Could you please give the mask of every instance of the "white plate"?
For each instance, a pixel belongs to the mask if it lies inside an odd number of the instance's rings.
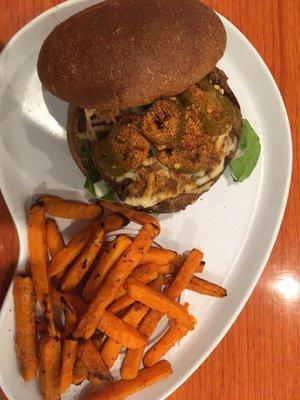
[[[213,350],[231,326],[249,297],[261,274],[274,244],[284,212],[290,181],[292,158],[290,129],[284,105],[274,80],[261,58],[245,37],[229,22],[223,18],[228,36],[228,47],[220,65],[230,77],[229,82],[241,104],[244,117],[249,119],[260,136],[262,144],[262,154],[258,165],[251,177],[242,184],[234,184],[227,172],[201,200],[183,212],[161,218],[162,224],[161,242],[171,248],[182,251],[199,246],[204,252],[207,263],[204,276],[226,286],[229,294],[226,299],[216,300],[187,293],[183,298],[191,303],[191,312],[197,317],[199,322],[196,330],[188,336],[168,354],[175,373],[164,381],[132,397],[136,400],[164,399],[186,380]],[[0,64],[0,170],[1,190],[16,224],[20,241],[20,256],[18,270],[23,270],[27,254],[26,223],[24,205],[27,211],[33,194],[44,193],[55,193],[79,199],[83,197],[83,179],[68,151],[64,128],[67,106],[48,93],[43,93],[36,71],[36,62],[39,49],[45,37],[63,19],[97,1],[72,0],[55,7],[37,18],[20,31],[10,42],[1,55]],[[0,324],[0,384],[9,399],[35,400],[40,398],[35,381],[25,385],[18,373],[14,348],[14,326],[12,292],[11,287],[1,311]],[[63,397],[72,400],[76,389]]]

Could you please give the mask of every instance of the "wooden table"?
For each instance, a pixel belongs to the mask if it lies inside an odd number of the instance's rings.
[[[233,22],[251,41],[263,57],[273,74],[283,95],[288,110],[293,132],[294,150],[294,171],[290,196],[283,224],[275,247],[264,273],[246,306],[232,328],[222,342],[201,367],[186,383],[171,396],[171,400],[300,400],[300,297],[292,293],[291,286],[296,281],[300,282],[300,180],[299,176],[300,136],[300,39],[300,0],[206,0],[206,2]],[[0,0],[0,46],[3,47],[14,33],[33,18],[52,6],[59,4],[62,0]],[[0,299],[2,302],[18,258],[18,242],[12,221],[2,198],[0,197]],[[6,399],[0,393],[0,400]]]

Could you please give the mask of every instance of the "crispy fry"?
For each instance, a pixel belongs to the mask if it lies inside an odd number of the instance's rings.
[[[104,362],[100,352],[99,352],[90,339],[83,343],[78,346],[78,355],[85,365],[87,367],[88,373],[92,375],[92,379],[94,383],[98,383],[104,380],[109,381],[113,380],[106,365]]]
[[[131,305],[135,302],[135,299],[133,299],[127,294],[126,289],[122,288],[119,292],[116,300],[108,307],[108,311],[114,314],[115,314],[123,310]],[[158,272],[154,270],[148,269],[148,266],[145,270],[143,266],[143,269],[138,268],[137,270],[133,272],[132,277],[143,283],[147,284],[150,282],[154,281],[158,276]]]
[[[202,260],[199,265],[197,269],[196,268],[195,272],[200,273],[202,273],[204,269],[206,263],[204,263],[206,262]]]
[[[94,221],[88,225],[83,228],[78,234],[74,236],[70,242],[58,253],[54,257],[51,261],[49,265],[48,272],[49,278],[65,271],[68,266],[78,255],[89,241],[96,227],[96,222]]]
[[[115,203],[104,201],[103,201],[99,203],[101,203],[103,207],[113,212],[122,214],[130,220],[137,223],[141,225],[150,224],[151,224],[155,225],[160,233],[160,227],[159,223],[152,215],[134,210],[127,207],[118,205]]]
[[[55,288],[53,286],[50,293],[53,304],[54,304],[61,307],[65,310],[67,309],[72,310],[76,315],[78,321],[86,311],[88,306],[77,294],[73,293],[65,293],[61,292]]]
[[[179,324],[172,321],[168,330],[154,345],[145,355],[143,359],[144,366],[147,367],[153,366],[155,364],[181,339],[190,331],[183,325]]]
[[[105,362],[109,369],[113,366],[118,357],[123,346],[121,344],[110,338],[107,338],[104,343],[101,352],[101,354]]]
[[[199,250],[193,248],[186,258],[186,259],[176,275],[171,285],[166,292],[166,295],[169,299],[174,300],[179,297],[182,292],[187,286],[192,278],[194,273],[196,269],[199,265],[202,259],[203,255]]]
[[[69,304],[71,304],[74,309],[78,320],[83,316],[86,311],[88,306],[79,296],[74,293],[63,293],[62,299],[63,298]]]
[[[62,235],[60,232],[56,223],[53,219],[47,219],[46,222],[46,226],[47,246],[48,252],[51,258],[51,259],[62,250],[65,246],[64,240]],[[62,278],[63,274],[63,272],[59,274],[54,278],[57,283],[61,278]]]
[[[30,381],[35,377],[38,368],[37,345],[37,332],[35,312],[35,297],[33,281],[28,277],[24,277],[17,275],[14,278],[14,286],[13,291],[16,325],[16,335],[15,339],[16,345],[16,350],[18,358],[21,374],[25,381]]]
[[[119,230],[123,228],[127,225],[128,225],[130,221],[126,217],[121,214],[113,214],[115,215],[111,215],[100,218],[99,221],[104,224],[104,228],[106,233],[107,233]]]
[[[205,280],[197,277],[193,277],[189,284],[188,283],[187,289],[197,292],[201,294],[222,298],[227,296],[227,292],[226,289],[218,285]]]
[[[60,341],[53,338],[47,334],[46,334],[41,337],[39,344],[40,366],[40,375],[39,380],[40,390],[44,400],[60,400],[59,385],[59,372],[60,368],[61,346]]]
[[[51,259],[65,247],[65,245],[63,237],[58,228],[58,227],[56,223],[53,219],[47,219],[46,224],[47,249],[51,258]]]
[[[195,321],[194,319],[181,304],[175,302],[166,297],[162,294],[155,291],[146,285],[138,281],[133,278],[129,278],[126,282],[126,288],[128,292],[129,296],[153,309],[161,312],[165,314],[170,318],[174,318],[180,323],[186,326],[188,329],[192,330],[194,329]]]
[[[125,356],[123,360],[120,372],[122,379],[133,379],[137,376],[143,355],[144,354],[145,346],[135,349],[127,349]],[[154,281],[150,285],[153,289],[159,292],[164,284],[164,277],[160,276]],[[140,304],[139,302],[134,304]],[[149,310],[148,306],[146,310]]]
[[[102,207],[98,204],[89,204],[81,202],[70,200],[66,200],[60,197],[56,196],[43,196],[39,198],[39,201],[43,203],[45,207],[45,211],[49,214],[53,216],[68,219],[82,220],[86,220],[93,219],[99,217],[102,213]]]
[[[87,369],[85,365],[81,360],[82,359],[78,358],[77,359],[74,365],[72,377],[72,384],[77,385],[81,384],[83,381],[87,379],[88,374]]]
[[[142,346],[146,343],[146,338],[139,334],[135,328],[109,312],[105,311],[100,320],[98,327],[99,330],[109,337],[113,339],[122,345],[129,348],[136,348]]]
[[[127,348],[126,353],[121,366],[120,373],[122,379],[127,380],[135,379],[138,374],[145,349],[146,346],[145,346],[134,349],[128,349]]]
[[[131,276],[140,281],[146,284],[153,281],[154,280],[158,277],[158,272],[147,265],[140,267],[136,268],[136,269]],[[118,292],[112,304],[113,305],[117,300],[123,297],[127,294],[127,291],[126,291],[123,286]],[[127,302],[131,303],[129,305],[133,304],[133,302],[129,300],[127,295],[127,299],[126,301],[124,300],[125,304]],[[123,308],[125,307],[120,307]]]
[[[170,263],[174,260],[177,255],[178,254],[174,251],[156,247],[151,247],[145,254],[140,263],[142,265],[153,263],[159,265],[164,265]]]
[[[172,264],[174,268],[174,271],[172,272],[179,271],[177,270],[181,267],[185,257],[178,255],[172,260]],[[195,272],[200,273],[202,273],[205,266],[205,261],[201,261],[197,266],[195,270]]]
[[[170,364],[166,361],[162,360],[150,368],[146,368],[140,371],[135,379],[131,380],[122,380],[110,384],[105,387],[101,388],[97,388],[87,394],[84,398],[84,400],[122,400],[127,397],[155,383],[160,380],[168,377],[172,372]]]
[[[61,284],[60,289],[64,292],[69,292],[73,290],[77,286],[81,280],[89,270],[102,246],[104,238],[104,229],[102,223],[97,227],[90,240],[85,247],[82,252],[73,264],[64,277]]]
[[[158,274],[157,270],[154,269],[146,265],[146,266],[139,267],[134,270],[131,276],[132,278],[136,279],[141,282],[146,283],[148,283],[158,278]]]
[[[173,273],[175,269],[174,265],[171,263],[163,265],[153,265],[152,264],[153,269],[157,270],[158,273],[162,275],[167,275]],[[149,264],[150,265],[151,267],[151,264]]]
[[[77,348],[78,342],[66,339],[64,339],[63,344],[61,367],[59,381],[59,387],[60,393],[65,393],[68,389],[72,382],[73,370],[74,365],[76,360],[77,352]]]
[[[185,288],[185,284],[191,280],[195,271],[199,265],[200,261],[202,257],[202,253],[197,250],[192,250],[189,254],[179,270],[177,274],[178,278],[172,282],[165,294],[165,296],[174,301],[179,296]],[[139,327],[138,331],[149,340],[154,331],[156,327],[163,315],[162,313],[156,310],[151,309],[142,321]],[[135,368],[140,365],[145,348],[139,350],[128,350],[125,359],[129,356],[130,362],[128,369],[128,372],[124,373],[124,377],[127,376],[129,380],[133,377],[136,370]],[[125,367],[122,368],[125,370]]]
[[[60,393],[63,393],[67,391],[72,382],[73,370],[77,355],[77,341],[68,340],[67,338],[74,328],[77,322],[77,318],[75,310],[72,304],[63,298],[61,298],[62,305],[64,309],[65,317],[65,331],[62,349],[61,365],[59,381],[60,389]]]
[[[104,360],[107,365],[110,369],[115,362],[122,348],[122,345],[111,338],[107,338],[103,346],[101,353]],[[139,303],[135,303],[126,313],[123,317],[122,321],[134,327],[136,327],[142,319],[146,314],[148,310],[148,307]]]
[[[66,302],[66,304],[64,308],[65,318],[65,337],[68,337],[72,331],[75,327],[77,323],[77,316],[74,307],[68,302]]]
[[[90,304],[87,311],[72,335],[74,339],[86,339],[92,336],[107,306],[112,302],[119,290],[123,285],[126,279],[130,276],[134,269],[138,264],[145,253],[149,248],[155,237],[158,233],[156,226],[149,224],[145,224],[142,228],[131,244],[107,276],[103,284],[99,289],[96,296]]]
[[[48,263],[48,258],[46,244],[46,224],[44,208],[41,204],[37,204],[31,207],[29,217],[28,239],[29,247],[29,254],[31,271],[33,279],[35,290],[46,320],[49,334],[54,337],[58,337],[59,333],[56,328],[54,322],[53,310],[50,298],[50,283],[47,275]]]
[[[127,237],[123,235],[113,240],[103,252],[98,261],[94,269],[83,290],[83,297],[86,301],[90,301],[94,298],[96,293],[99,286],[113,266],[133,241]]]

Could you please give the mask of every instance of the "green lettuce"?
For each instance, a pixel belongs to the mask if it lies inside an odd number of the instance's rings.
[[[82,157],[86,162],[88,169],[85,184],[84,182],[84,187],[93,197],[97,197],[95,190],[94,184],[100,181],[101,180],[101,176],[99,172],[96,168],[91,157],[89,152],[87,148],[82,144],[80,148],[80,153]],[[100,198],[100,199],[110,201],[114,201],[115,199],[112,191],[110,191],[105,195],[101,197]]]
[[[243,129],[239,145],[239,151],[240,155],[233,159],[230,164],[231,174],[234,180],[239,182],[243,181],[249,177],[256,166],[261,152],[261,147],[260,140],[258,136],[250,124],[248,120],[244,119],[243,122]]]

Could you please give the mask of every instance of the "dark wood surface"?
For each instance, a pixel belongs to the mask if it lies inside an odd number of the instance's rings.
[[[299,165],[300,147],[299,143],[300,109],[300,24],[300,0],[221,0],[206,0],[206,3],[213,7],[233,22],[251,41],[263,57],[273,74],[283,95],[288,111],[293,131],[294,167],[291,190],[282,228],[267,266],[258,284],[246,306],[229,332],[217,348],[193,376],[171,396],[171,400],[300,400],[300,295],[299,291],[300,279],[300,194]],[[2,48],[21,27],[45,10],[61,2],[60,0],[0,0],[0,44]],[[13,223],[2,198],[0,198],[0,298],[2,302],[18,257],[18,242]],[[5,399],[4,395],[0,393],[0,400]]]

